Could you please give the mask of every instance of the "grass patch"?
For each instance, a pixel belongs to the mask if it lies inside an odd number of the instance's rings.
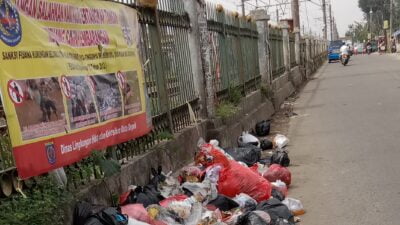
[[[216,116],[224,120],[233,116],[238,110],[238,109],[233,103],[229,102],[223,102],[217,106],[216,112]]]

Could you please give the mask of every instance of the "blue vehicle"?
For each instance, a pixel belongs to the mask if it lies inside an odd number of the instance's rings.
[[[340,49],[343,45],[344,44],[343,41],[339,40],[335,41],[331,41],[330,46],[329,44],[328,55],[328,60],[329,62],[337,60],[340,60]]]

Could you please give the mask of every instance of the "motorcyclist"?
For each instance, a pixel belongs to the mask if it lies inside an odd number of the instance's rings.
[[[344,42],[342,46],[340,49],[340,57],[342,57],[342,55],[349,55],[350,48],[348,44],[347,46]]]
[[[369,55],[371,53],[372,49],[372,45],[370,40],[368,38],[368,40],[365,46],[366,47],[366,51]]]

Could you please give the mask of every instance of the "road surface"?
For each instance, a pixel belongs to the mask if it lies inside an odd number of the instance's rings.
[[[354,56],[348,66],[344,67],[339,63],[326,64],[306,86],[295,103],[294,110],[299,116],[290,120],[289,137],[291,141],[290,154],[293,164],[291,168],[293,180],[289,195],[302,201],[307,211],[303,217],[301,225],[400,225],[400,219],[400,59],[393,56],[370,55],[372,56]]]

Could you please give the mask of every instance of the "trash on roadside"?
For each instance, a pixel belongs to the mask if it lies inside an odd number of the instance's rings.
[[[139,221],[147,223],[151,223],[152,221],[148,214],[146,210],[143,206],[142,204],[130,204],[121,207],[121,213],[125,215],[128,215],[128,217],[136,220]]]
[[[260,147],[260,142],[258,138],[253,135],[252,135],[248,132],[243,132],[241,136],[238,137],[238,146],[241,147],[245,147],[250,144],[255,146]]]
[[[240,208],[242,208],[244,212],[248,211],[252,211],[256,208],[257,204],[257,201],[253,199],[253,198],[246,194],[242,193],[241,193],[232,199],[238,203]]]
[[[288,167],[290,163],[290,159],[288,155],[288,152],[284,149],[277,148],[273,153],[273,155],[271,157],[271,164],[278,164],[285,167]]]
[[[257,136],[262,137],[269,135],[270,131],[271,121],[269,120],[266,120],[256,123],[255,127],[255,131]]]
[[[270,216],[272,221],[274,222],[280,219],[287,220],[288,224],[294,225],[294,217],[289,208],[280,201],[277,199],[272,198],[270,199],[262,202],[258,204],[256,210],[259,210],[267,212]]]
[[[279,201],[283,201],[285,198],[284,194],[280,191],[276,189],[273,188],[271,193],[272,197],[279,200]]]
[[[279,180],[283,181],[286,185],[287,187],[290,186],[291,182],[291,174],[289,170],[285,167],[282,166],[278,164],[274,164],[270,166],[268,170],[263,176],[265,178],[270,182],[275,182],[278,180]]]
[[[179,195],[172,196],[165,199],[159,202],[160,205],[164,207],[168,207],[169,204],[174,201],[183,201],[189,198],[187,195],[181,194],[177,194]]]
[[[213,206],[216,208],[217,208],[222,211],[229,211],[238,207],[239,207],[239,204],[235,201],[228,197],[223,195],[218,195],[216,199],[214,199],[209,202],[208,201],[208,206]]]
[[[273,149],[273,143],[270,141],[266,139],[262,139],[264,140],[261,140],[260,147],[262,150],[266,150]]]
[[[219,179],[220,170],[222,169],[222,166],[218,165],[214,165],[207,168],[206,171],[205,179],[207,179],[212,183],[216,185]]]
[[[225,151],[227,153],[230,155],[237,161],[245,163],[247,166],[251,166],[253,165],[259,161],[261,157],[261,149],[258,148],[258,147],[251,145],[247,145],[249,146],[238,148],[226,148]]]
[[[279,134],[278,134],[274,137],[273,142],[275,148],[279,148],[281,149],[287,146],[289,142],[289,140],[286,136]]]
[[[204,175],[204,173],[199,167],[195,166],[188,166],[183,168],[182,168],[179,176],[178,179],[181,182],[179,183],[190,182],[201,182],[202,178]]]
[[[272,187],[272,189],[275,189],[281,192],[284,196],[285,198],[288,194],[288,189],[285,183],[280,180],[278,180],[276,181],[271,183]]]
[[[291,198],[286,198],[282,203],[286,205],[293,214],[295,216],[297,216],[305,214],[305,211],[303,206],[300,200],[295,199]]]
[[[267,212],[263,211],[251,211],[241,215],[238,219],[237,224],[244,225],[259,225],[270,224],[271,222],[271,218],[269,214]]]

